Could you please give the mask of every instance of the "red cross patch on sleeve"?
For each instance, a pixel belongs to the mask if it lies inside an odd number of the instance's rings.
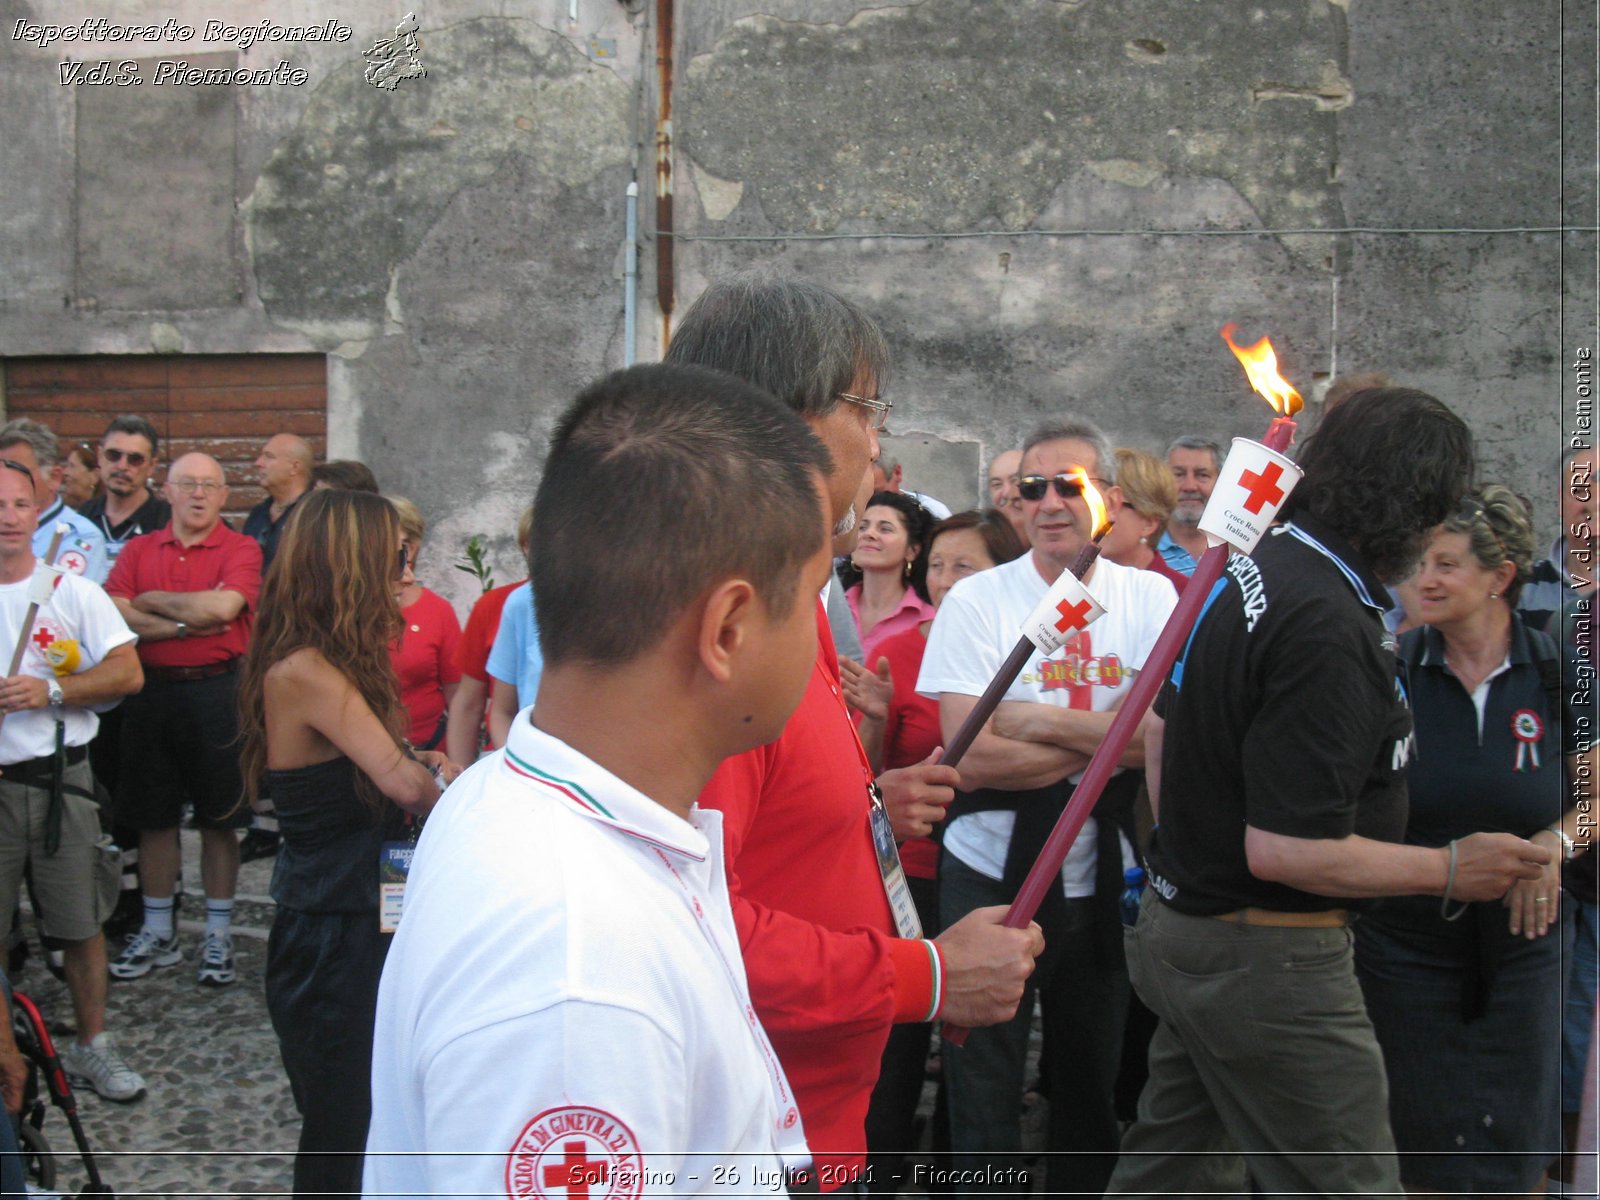
[[[622,1121],[602,1110],[586,1107],[564,1107],[542,1111],[523,1128],[507,1155],[506,1190],[510,1197],[544,1197],[553,1200],[635,1200],[641,1193],[645,1173],[636,1137]]]

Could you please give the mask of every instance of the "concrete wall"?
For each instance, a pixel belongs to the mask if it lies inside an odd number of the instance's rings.
[[[961,506],[976,499],[980,464],[1044,416],[1072,408],[1098,419],[1122,442],[1158,449],[1179,432],[1259,433],[1265,415],[1215,331],[1228,320],[1275,338],[1287,374],[1314,398],[1335,372],[1380,369],[1452,402],[1479,431],[1486,471],[1540,497],[1545,535],[1554,534],[1554,462],[1572,406],[1568,366],[1580,346],[1595,347],[1594,10],[1585,6],[1268,1],[930,0],[881,8],[831,0],[678,0],[673,78],[674,280],[679,309],[709,277],[766,262],[831,283],[882,317],[897,356],[892,398],[909,484]],[[662,328],[654,283],[655,5],[539,0],[496,6],[461,0],[420,9],[422,77],[382,91],[363,81],[361,51],[391,33],[404,10],[364,0],[337,6],[346,42],[233,45],[203,37],[217,10],[189,0],[119,5],[118,23],[171,20],[196,27],[189,40],[43,47],[15,37],[17,19],[67,25],[87,15],[79,4],[0,2],[0,354],[311,351],[329,354],[331,452],[369,460],[387,486],[415,497],[434,523],[428,581],[462,599],[470,582],[446,567],[470,533],[490,533],[506,578],[516,514],[531,496],[552,418],[587,378],[622,362],[623,192],[636,165],[644,195],[639,359],[657,356]],[[212,88],[153,83],[159,61],[304,69],[305,83]],[[61,62],[136,59],[141,85],[62,86]],[[325,5],[225,5],[234,24],[326,22]]]

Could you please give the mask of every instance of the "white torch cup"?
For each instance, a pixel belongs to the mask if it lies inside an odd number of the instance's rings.
[[[1213,545],[1225,542],[1242,553],[1250,553],[1270,526],[1290,493],[1303,476],[1303,472],[1291,459],[1254,440],[1235,437],[1198,526]]]

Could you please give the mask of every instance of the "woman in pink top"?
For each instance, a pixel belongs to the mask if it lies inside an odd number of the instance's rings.
[[[926,590],[927,545],[933,518],[916,502],[898,492],[877,492],[871,496],[861,518],[856,548],[842,577],[847,585],[846,597],[861,635],[864,662],[873,662],[873,652],[882,639],[915,627],[934,615]]]

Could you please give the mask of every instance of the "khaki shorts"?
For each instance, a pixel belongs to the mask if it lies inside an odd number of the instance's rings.
[[[10,931],[25,870],[32,876],[32,890],[44,934],[70,942],[93,938],[114,907],[120,884],[119,853],[109,837],[101,829],[98,806],[93,800],[68,793],[63,796],[61,843],[55,856],[46,855],[44,845],[50,794],[47,786],[11,782],[0,772],[0,937]],[[93,792],[93,777],[87,760],[65,768],[64,783]]]

